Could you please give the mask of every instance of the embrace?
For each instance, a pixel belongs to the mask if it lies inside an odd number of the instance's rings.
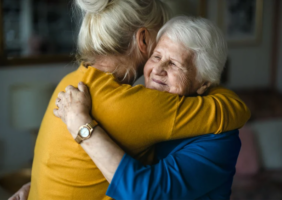
[[[25,199],[34,200],[49,199],[53,200],[140,199],[229,199],[235,167],[241,144],[237,130],[246,123],[250,116],[249,110],[244,103],[234,92],[219,86],[221,74],[227,58],[228,51],[226,43],[219,29],[206,19],[180,16],[169,20],[167,8],[160,0],[76,0],[76,3],[83,13],[83,18],[78,39],[78,59],[81,63],[78,69],[64,77],[55,90],[43,119],[35,147],[31,183],[25,186],[10,199]],[[145,79],[145,87],[141,85],[132,86],[135,80],[143,74]]]

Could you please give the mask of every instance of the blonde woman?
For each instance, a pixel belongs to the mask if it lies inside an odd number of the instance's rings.
[[[92,105],[91,114],[121,147],[135,157],[145,162],[149,162],[153,159],[152,144],[170,139],[177,139],[212,133],[219,133],[241,127],[248,119],[250,115],[248,108],[233,92],[220,87],[216,87],[208,92],[208,96],[184,98],[174,94],[147,89],[141,86],[133,87],[121,83],[131,83],[142,74],[144,64],[150,55],[155,43],[155,37],[159,29],[167,20],[167,13],[162,2],[158,0],[76,0],[77,4],[82,10],[84,14],[78,41],[78,50],[79,60],[84,63],[75,71],[66,76],[59,84],[52,97],[42,122],[35,148],[29,199],[111,199],[105,195],[108,183],[98,168],[84,151],[79,144],[75,143],[64,123],[53,115],[53,106],[56,101],[57,95],[69,85],[77,87],[79,82],[83,81],[89,87],[92,99]],[[203,92],[207,89],[208,83],[202,81]],[[220,66],[223,66],[224,59],[220,59]],[[206,121],[203,126],[201,120],[205,117]],[[81,121],[85,116],[77,116]]]

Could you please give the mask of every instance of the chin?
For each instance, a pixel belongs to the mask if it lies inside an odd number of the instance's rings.
[[[157,90],[160,90],[154,86],[150,84],[146,84],[146,88]]]
[[[146,85],[147,88],[157,90],[157,88],[151,85],[146,84],[148,85]]]

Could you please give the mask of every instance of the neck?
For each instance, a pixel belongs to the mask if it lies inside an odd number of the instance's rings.
[[[91,67],[94,67],[101,71],[105,72],[106,73],[112,73],[117,65],[118,65],[118,63],[117,59],[113,56],[108,55],[106,56],[98,56],[95,60],[95,64]]]
[[[96,58],[95,63],[92,67],[96,67],[95,68],[106,73],[112,73],[117,80],[118,81],[123,84],[128,84],[132,85],[134,82],[134,73],[132,73],[132,69],[126,76],[127,70],[130,65],[128,59],[125,59],[119,56],[120,57],[108,55],[106,56],[98,56],[100,57]],[[138,75],[140,73],[137,73],[137,77]]]

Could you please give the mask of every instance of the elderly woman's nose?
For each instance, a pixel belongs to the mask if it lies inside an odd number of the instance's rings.
[[[158,75],[166,75],[167,74],[165,64],[164,63],[156,65],[153,69],[153,72]]]

